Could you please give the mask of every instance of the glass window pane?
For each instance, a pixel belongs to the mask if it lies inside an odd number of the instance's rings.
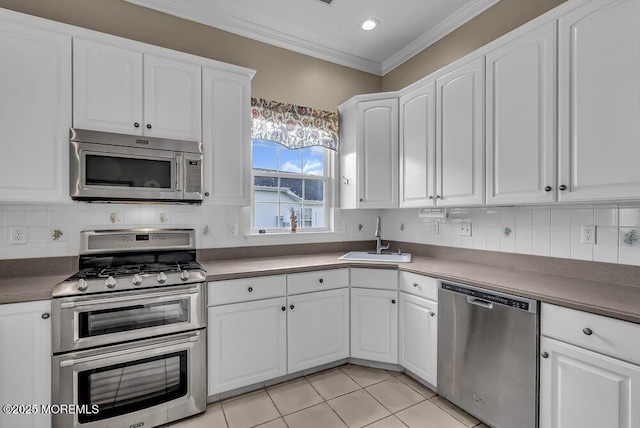
[[[275,171],[277,163],[277,150],[280,144],[268,141],[258,140],[252,140],[252,164],[253,169]]]
[[[325,175],[324,168],[324,153],[327,149],[317,146],[309,147],[301,150],[302,152],[302,172],[308,175],[323,176]]]
[[[278,202],[279,198],[278,185],[278,178],[261,176],[254,176],[254,202]]]
[[[302,205],[293,203],[282,203],[281,206],[282,222],[280,227],[284,228],[289,229],[291,224],[291,216],[292,210],[295,214],[296,218],[296,222],[299,228],[302,226]]]
[[[302,173],[302,156],[300,150],[290,150],[283,146],[281,146],[279,150],[279,160],[278,171],[283,172],[295,173],[297,174]]]
[[[324,201],[324,182],[317,180],[304,180],[304,197],[305,201]]]
[[[281,204],[285,205],[288,203],[297,203],[301,201],[303,196],[302,189],[303,181],[302,179],[298,179],[282,178],[280,181],[281,190],[280,197]]]
[[[279,225],[281,221],[279,213],[279,205],[276,203],[254,203],[254,228],[259,229],[267,229],[280,227]]]

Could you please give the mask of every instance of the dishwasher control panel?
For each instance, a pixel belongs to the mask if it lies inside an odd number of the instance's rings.
[[[489,293],[487,291],[451,283],[443,282],[441,284],[441,289],[465,295],[489,302],[497,303],[502,305],[511,307],[526,311],[531,311],[531,302],[526,299],[520,299],[499,293]]]

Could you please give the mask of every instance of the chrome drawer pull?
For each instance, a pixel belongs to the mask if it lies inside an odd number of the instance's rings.
[[[593,334],[593,333],[592,329],[588,328],[584,328],[583,331],[584,334],[589,336]]]

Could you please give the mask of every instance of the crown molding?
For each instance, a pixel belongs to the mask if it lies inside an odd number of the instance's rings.
[[[130,3],[209,26],[241,36],[330,62],[379,76],[383,76],[464,24],[501,0],[472,0],[466,5],[450,15],[432,29],[424,33],[396,54],[381,63],[370,60],[309,41],[302,39],[293,40],[291,36],[282,32],[264,27],[243,19],[209,10],[203,10],[197,6],[193,7],[184,7],[190,3],[176,0],[124,0]]]
[[[261,42],[337,64],[379,76],[382,76],[382,66],[380,62],[373,61],[324,46],[304,39],[292,40],[290,35],[238,18],[229,15],[186,8],[179,5],[177,1],[171,0],[125,0],[127,2],[216,28]]]
[[[385,75],[425,49],[432,45],[492,6],[501,0],[473,0],[450,15],[434,27],[417,38],[404,48],[386,60],[382,64],[382,75]]]

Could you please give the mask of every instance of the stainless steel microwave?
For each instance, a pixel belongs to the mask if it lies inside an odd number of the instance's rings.
[[[72,199],[77,200],[100,202],[142,202],[201,203],[203,198],[203,155],[201,142],[145,137],[77,129],[70,129],[70,195]]]

